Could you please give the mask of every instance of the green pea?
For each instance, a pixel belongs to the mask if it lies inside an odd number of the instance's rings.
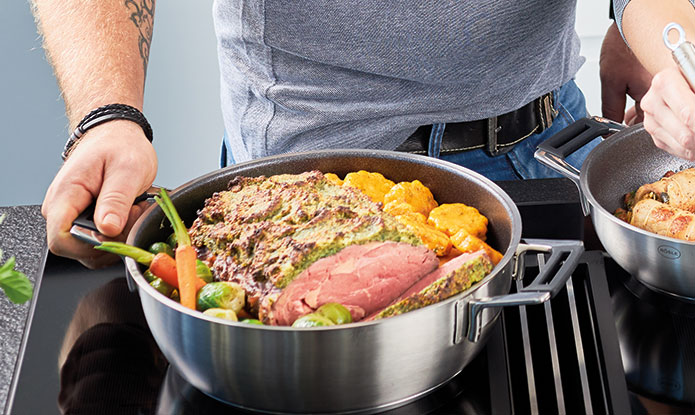
[[[172,257],[174,257],[174,251],[171,247],[171,246],[164,242],[156,242],[149,246],[149,252],[154,253],[152,254],[164,253]]]
[[[327,318],[336,324],[346,324],[352,322],[352,317],[348,309],[342,305],[338,303],[326,303],[318,308],[315,313]]]
[[[331,320],[321,315],[312,313],[301,317],[296,320],[291,326],[297,328],[318,327],[327,326],[331,326],[336,325]]]
[[[175,250],[178,244],[176,238],[175,233],[171,233],[167,238],[166,243],[173,249],[171,250]]]
[[[144,278],[146,279],[148,283],[150,283],[156,279],[158,278],[148,269],[143,273]]]

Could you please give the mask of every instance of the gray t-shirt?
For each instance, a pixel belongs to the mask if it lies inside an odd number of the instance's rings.
[[[580,45],[574,27],[576,5],[574,0],[371,0],[349,1],[323,0],[215,0],[214,11],[221,75],[221,103],[230,150],[237,162],[274,154],[324,148],[396,148],[421,124],[476,120],[509,112],[558,87],[573,78],[583,61],[579,54]]]

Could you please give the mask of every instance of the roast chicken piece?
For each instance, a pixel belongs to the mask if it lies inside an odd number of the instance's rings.
[[[661,235],[689,241],[695,241],[695,214],[679,208],[649,198],[645,198],[637,202],[633,208],[630,224],[654,233]]]
[[[635,193],[634,201],[637,202],[648,198],[663,202],[670,206],[688,211],[695,214],[695,168],[689,168],[663,178],[659,181],[641,186]]]

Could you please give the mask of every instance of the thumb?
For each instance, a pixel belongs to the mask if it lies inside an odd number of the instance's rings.
[[[140,186],[135,184],[132,176],[122,169],[117,169],[119,172],[113,172],[105,175],[101,190],[98,196],[94,216],[94,220],[99,232],[108,237],[116,237],[122,232],[128,219],[129,213],[135,198],[140,192]]]

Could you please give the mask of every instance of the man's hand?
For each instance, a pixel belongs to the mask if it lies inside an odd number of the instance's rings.
[[[650,89],[643,99],[642,106],[645,114],[644,127],[650,134],[656,146],[676,156],[690,160],[695,160],[695,94],[683,76],[677,68],[672,67],[661,71],[655,75]]]
[[[141,208],[133,205],[134,199],[151,186],[157,172],[157,158],[153,147],[137,124],[126,120],[108,122],[87,131],[77,144],[74,150],[49,187],[42,206],[42,213],[46,220],[49,249],[55,254],[76,259],[91,268],[103,266],[113,261],[114,256],[95,250],[90,246],[73,238],[69,233],[73,221],[93,200],[97,200],[94,219],[100,233],[110,238],[123,240],[141,212]]]
[[[640,63],[621,37],[617,27],[615,23],[609,27],[603,42],[600,55],[600,71],[602,103],[602,112],[603,116],[612,120],[629,124],[634,124],[642,121],[643,115],[640,103],[648,89],[651,82],[651,75]],[[626,99],[628,94],[637,104],[625,113]]]

